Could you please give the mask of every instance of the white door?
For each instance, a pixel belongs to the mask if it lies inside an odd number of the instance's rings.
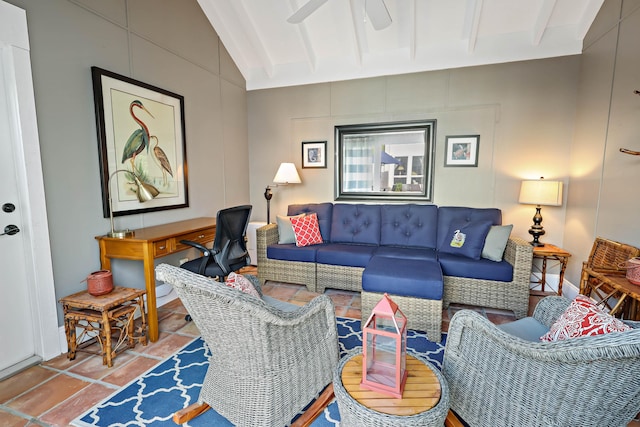
[[[35,355],[34,325],[30,313],[28,284],[26,273],[24,233],[11,234],[23,227],[21,218],[24,214],[23,208],[18,191],[14,164],[15,154],[13,149],[11,116],[7,102],[0,102],[0,163],[0,233],[5,234],[0,236],[0,321],[2,338],[0,342],[7,343],[0,346],[0,371]],[[8,100],[5,55],[1,55],[0,63],[0,100],[4,101]]]
[[[56,306],[44,196],[30,64],[26,19],[22,10],[0,0],[0,344],[0,379],[42,359],[47,359],[61,353],[58,342]]]

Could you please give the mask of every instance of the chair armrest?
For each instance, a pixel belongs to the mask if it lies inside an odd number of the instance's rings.
[[[261,227],[256,230],[257,253],[258,261],[259,265],[261,259],[267,260],[266,250],[269,245],[277,243],[279,238],[277,224],[268,224],[262,227]]]
[[[561,296],[548,296],[539,301],[534,310],[533,317],[548,328],[552,327],[551,326],[566,309],[569,305],[571,301],[566,298]]]
[[[508,241],[505,250],[504,259],[513,266],[513,282],[520,283],[526,283],[527,289],[529,286],[532,266],[533,254],[533,247],[522,238],[511,236]]]
[[[193,247],[199,250],[203,253],[203,255],[207,257],[214,253],[211,249],[205,247],[205,246],[193,241],[187,240],[180,240],[180,243]]]

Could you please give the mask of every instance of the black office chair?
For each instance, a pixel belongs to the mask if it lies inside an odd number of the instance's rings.
[[[217,278],[221,281],[230,273],[248,265],[250,261],[250,257],[246,247],[246,232],[252,209],[252,205],[243,205],[220,210],[217,214],[216,225],[216,233],[212,249],[207,248],[199,243],[187,240],[181,240],[181,243],[197,248],[202,252],[203,256],[184,263],[181,267],[198,274]]]

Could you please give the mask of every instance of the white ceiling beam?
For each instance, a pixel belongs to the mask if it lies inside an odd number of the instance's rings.
[[[467,0],[467,5],[463,33],[463,39],[468,40],[467,50],[470,54],[475,50],[481,15],[483,7],[483,0]]]
[[[303,45],[305,56],[308,64],[311,71],[316,71],[317,67],[317,57],[309,36],[309,32],[307,26],[304,22],[300,22],[302,23],[295,24]],[[298,10],[298,6],[296,0],[290,0],[292,12]]]
[[[401,4],[406,4],[408,8],[408,15],[410,20],[409,25],[408,31],[409,43],[409,59],[414,60],[416,56],[417,45],[416,47],[417,26],[416,5],[416,0],[410,0]],[[397,5],[400,7],[400,4]]]
[[[605,0],[587,0],[581,16],[578,21],[576,25],[576,32],[575,37],[579,40],[583,40],[592,24],[604,1]]]
[[[556,0],[543,0],[539,9],[537,17],[531,32],[532,42],[532,46],[538,46],[548,26],[554,8],[556,4]]]
[[[367,42],[365,29],[364,25],[365,21],[365,15],[364,6],[361,1],[355,0],[350,0],[350,5],[356,49],[356,58],[358,65],[362,65],[364,52],[368,50],[368,46]]]
[[[252,18],[245,5],[245,0],[235,0],[230,2],[234,10],[239,17],[245,17],[247,20],[243,22],[243,28],[251,44],[255,50],[261,63],[268,77],[273,77],[274,73],[274,62],[269,56],[266,48],[262,42],[260,36],[256,30],[258,27],[256,22]]]

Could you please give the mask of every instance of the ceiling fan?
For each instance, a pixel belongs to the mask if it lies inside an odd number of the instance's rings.
[[[392,21],[389,13],[383,0],[364,0],[365,6],[365,11],[375,30],[381,30],[389,26]],[[309,0],[286,20],[288,23],[299,24],[329,0]]]

